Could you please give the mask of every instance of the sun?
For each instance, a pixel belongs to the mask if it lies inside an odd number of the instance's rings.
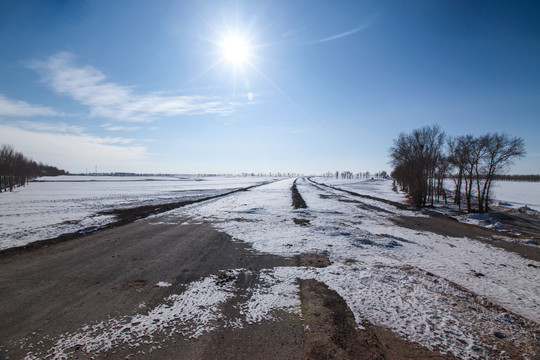
[[[250,50],[250,45],[247,39],[237,34],[234,34],[226,36],[220,44],[219,43],[221,49],[224,60],[226,60],[236,66],[240,66],[248,61],[251,55]]]

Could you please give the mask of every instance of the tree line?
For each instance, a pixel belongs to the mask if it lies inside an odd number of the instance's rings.
[[[413,130],[410,134],[401,133],[390,149],[390,162],[393,166],[392,176],[401,188],[409,194],[415,206],[433,205],[435,200],[440,202],[441,196],[447,203],[447,194],[443,187],[443,180],[448,176],[453,179],[455,186],[453,194],[454,202],[461,209],[462,201],[465,201],[468,212],[488,212],[491,186],[494,180],[503,173],[514,160],[525,155],[523,139],[499,133],[489,133],[480,136],[466,135],[451,137],[446,135],[437,124]]]
[[[388,176],[387,172],[384,170],[379,172],[372,174],[368,171],[364,172],[359,172],[355,174],[350,171],[343,171],[341,172],[337,171],[334,173],[329,171],[324,174],[320,175],[321,177],[328,178],[334,178],[339,179],[340,177],[343,179],[354,179],[354,178],[358,179],[381,178],[385,178]]]
[[[523,175],[509,174],[498,174],[500,175],[494,175],[493,180],[502,181],[514,181],[535,182],[540,182],[540,175],[538,174],[527,174]]]
[[[13,189],[19,186],[25,186],[28,181],[35,179],[41,176],[52,176],[65,175],[66,171],[57,168],[52,166],[42,164],[28,158],[21,153],[14,150],[12,146],[4,144],[0,146],[0,192],[5,191],[13,191]]]

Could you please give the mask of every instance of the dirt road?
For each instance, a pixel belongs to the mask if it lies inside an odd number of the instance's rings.
[[[256,269],[294,264],[294,259],[290,259],[267,255],[257,255],[247,249],[245,245],[232,241],[226,234],[215,231],[209,224],[154,226],[150,225],[157,220],[149,219],[37,250],[0,259],[0,318],[2,322],[0,329],[1,346],[11,359],[23,358],[28,349],[19,347],[25,343],[46,337],[55,338],[65,332],[73,332],[83,325],[101,321],[111,316],[132,315],[141,310],[140,303],[150,307],[160,302],[169,295],[183,291],[187,284],[202,277],[219,273],[221,269],[242,268]],[[159,282],[171,283],[171,287],[156,287]]]

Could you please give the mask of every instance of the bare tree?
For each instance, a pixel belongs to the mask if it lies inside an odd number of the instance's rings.
[[[4,189],[6,192],[9,187],[11,191],[13,182],[11,178],[13,171],[13,160],[15,152],[13,148],[9,145],[3,144],[0,150],[0,175],[2,179],[1,184],[0,190]]]
[[[66,172],[55,167],[41,164],[38,164],[34,161],[25,157],[23,154],[15,151],[12,146],[4,144],[0,148],[0,192],[9,190],[11,191],[18,186],[25,186],[28,181],[43,175],[52,175],[52,176],[65,174]]]
[[[516,158],[523,157],[525,154],[523,139],[516,137],[511,137],[506,134],[493,133],[495,134],[488,134],[483,137],[483,144],[485,151],[483,152],[482,177],[477,176],[478,202],[478,211],[482,213],[489,211],[489,195],[492,184],[493,178],[508,167]]]
[[[440,129],[438,125],[414,130],[409,134],[402,133],[394,140],[394,144],[390,149],[391,164],[395,167],[392,175],[404,190],[408,192],[416,206],[425,206],[429,198],[433,206],[437,168],[445,158],[442,151],[445,135]]]
[[[499,133],[488,134],[477,137],[470,135],[461,136],[450,138],[447,142],[448,156],[443,152],[444,134],[437,125],[414,130],[409,134],[401,133],[390,150],[391,163],[394,167],[392,176],[401,188],[409,193],[415,205],[424,207],[428,201],[433,205],[435,196],[439,202],[441,194],[446,201],[446,194],[442,184],[446,175],[454,168],[457,172],[454,176],[455,188],[455,202],[461,210],[462,189],[464,184],[465,190],[465,196],[468,212],[477,211],[482,213],[489,211],[489,204],[490,192],[493,180],[498,176],[516,159],[525,155],[523,139]],[[473,200],[476,196],[478,209],[473,209]]]
[[[456,175],[453,177],[455,185],[454,199],[454,203],[458,205],[459,209],[461,209],[461,197],[462,199],[461,190],[465,179],[465,175],[467,171],[470,157],[470,152],[473,145],[474,139],[472,135],[468,135],[464,136],[460,136],[449,139],[447,143],[448,147],[448,161],[450,166],[454,167],[457,171]],[[467,186],[466,187],[466,194],[469,194]],[[465,183],[467,185],[466,180]]]

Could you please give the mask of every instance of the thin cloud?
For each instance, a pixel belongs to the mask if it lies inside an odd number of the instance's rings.
[[[30,131],[43,132],[63,133],[82,134],[83,132],[83,128],[79,126],[71,125],[62,122],[54,123],[46,123],[31,121],[17,121],[17,126]]]
[[[86,134],[79,129],[66,128],[61,124],[47,128],[42,127],[38,124],[33,125],[28,123],[18,124],[0,124],[0,142],[8,142],[18,150],[28,156],[73,172],[83,172],[85,168],[97,165],[104,171],[131,171],[147,167],[150,162],[146,147],[133,144],[133,140],[119,137],[101,137]]]
[[[314,44],[326,42],[336,40],[345,37],[353,35],[359,32],[368,28],[374,24],[377,17],[378,16],[371,16],[363,23],[354,28],[344,32],[334,35],[319,39],[306,43],[307,44]]]
[[[122,126],[110,124],[104,124],[101,126],[109,131],[135,131],[141,129],[141,127],[137,126]]]
[[[117,120],[139,122],[150,121],[158,117],[168,117],[182,115],[190,115],[213,114],[226,115],[232,113],[238,104],[227,102],[208,96],[171,96],[156,92],[141,94],[136,93],[132,87],[117,84],[107,80],[106,76],[99,70],[91,66],[79,66],[75,64],[75,58],[71,53],[61,52],[43,61],[30,62],[29,67],[37,71],[42,75],[43,81],[49,85],[58,93],[72,97],[73,99],[90,108],[90,117],[102,117]]]
[[[66,116],[68,115],[54,110],[53,108],[36,105],[33,105],[23,101],[9,99],[2,94],[0,94],[0,116],[21,117],[53,116]]]

